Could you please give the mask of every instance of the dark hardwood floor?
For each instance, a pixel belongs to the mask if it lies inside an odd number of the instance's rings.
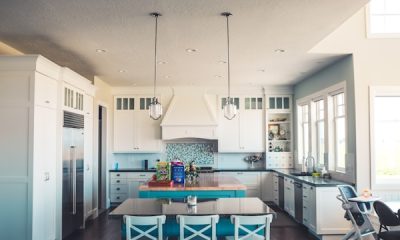
[[[80,230],[76,232],[64,240],[121,240],[120,228],[121,224],[119,219],[112,218],[108,217],[108,212],[105,212],[96,219],[92,221],[87,222],[85,230]],[[274,220],[271,225],[271,240],[315,240],[316,238],[312,235],[308,233],[307,229],[293,220],[284,212],[279,210],[272,206],[279,216]]]

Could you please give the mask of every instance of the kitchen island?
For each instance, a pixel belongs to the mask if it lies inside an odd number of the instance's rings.
[[[190,195],[197,196],[197,198],[227,198],[246,197],[246,186],[239,182],[236,178],[224,175],[217,173],[202,173],[198,178],[198,182],[191,184],[176,184],[171,187],[170,186],[160,187],[149,187],[147,183],[143,184],[139,187],[139,198],[184,198]]]

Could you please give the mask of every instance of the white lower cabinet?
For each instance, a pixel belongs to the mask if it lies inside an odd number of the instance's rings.
[[[261,196],[261,173],[259,172],[222,172],[219,174],[231,176],[237,179],[241,183],[247,187],[246,196],[249,197],[256,197],[260,198]]]
[[[294,181],[290,178],[284,177],[284,210],[288,213],[293,217],[295,216],[295,205],[294,186]]]
[[[138,189],[140,185],[144,184],[149,181],[154,173],[152,172],[110,172],[110,202],[113,204],[117,204],[122,202],[128,198],[139,198],[139,193]]]
[[[316,188],[310,185],[306,184],[303,183],[303,194],[302,192],[303,198],[303,224],[307,227],[314,232],[316,232]]]

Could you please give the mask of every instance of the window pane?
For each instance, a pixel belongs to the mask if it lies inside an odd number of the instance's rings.
[[[251,109],[256,109],[256,98],[251,98]]]
[[[308,123],[303,123],[303,152],[304,156],[303,156],[304,158],[308,156],[309,148],[309,134],[308,134],[309,132]]]
[[[226,98],[221,98],[221,108],[223,109],[226,104]]]
[[[323,165],[324,163],[325,142],[324,129],[324,123],[323,121],[319,121],[318,123],[317,121],[317,160],[320,165]]]
[[[128,98],[123,98],[123,109],[126,110],[128,109]]]
[[[284,109],[289,109],[290,108],[289,97],[285,97],[284,100]]]
[[[238,110],[239,108],[239,98],[234,98],[234,103],[236,106]]]
[[[277,109],[282,109],[283,108],[283,104],[282,99],[283,98],[279,97],[277,99],[276,97],[277,103]]]
[[[152,100],[152,98],[146,98],[146,110],[148,110]]]
[[[245,98],[245,109],[250,109],[250,98]]]
[[[275,109],[276,107],[275,102],[275,98],[274,97],[270,97],[269,100],[269,108],[271,109]]]
[[[258,98],[257,101],[258,101],[258,105],[257,109],[263,109],[262,102],[262,98]]]
[[[145,98],[140,98],[140,110],[144,110],[145,108]]]
[[[129,108],[130,110],[134,110],[134,98],[129,98]]]
[[[400,111],[394,111],[392,110],[397,109],[400,104],[400,97],[375,97],[374,105],[375,109],[374,114],[375,121],[374,128],[374,146],[375,154],[374,159],[376,166],[376,173],[377,183],[391,183],[393,179],[400,178]]]
[[[345,159],[346,151],[345,122],[345,118],[343,117],[341,118],[337,118],[336,121],[335,127],[336,133],[335,146],[336,154],[337,168],[342,168],[343,170],[346,166],[346,161]]]

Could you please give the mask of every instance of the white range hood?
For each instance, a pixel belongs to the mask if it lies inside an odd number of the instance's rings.
[[[162,131],[162,139],[167,140],[191,138],[195,138],[215,140],[217,139],[216,100],[216,96],[205,94],[205,91],[199,91],[199,89],[189,88],[174,88],[174,95],[167,111],[161,123]]]

